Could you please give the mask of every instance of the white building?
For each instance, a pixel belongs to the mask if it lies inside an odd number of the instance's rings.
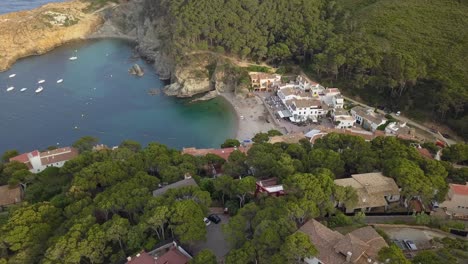
[[[339,94],[332,96],[332,100],[333,108],[337,109],[338,108],[343,108],[344,104],[344,98]]]
[[[387,120],[383,115],[375,112],[373,108],[366,108],[361,106],[357,106],[355,107],[350,110],[351,114],[355,119],[357,124],[359,124],[364,128],[372,131],[376,131],[379,126],[385,124]]]
[[[17,161],[25,164],[28,168],[30,172],[34,173],[38,173],[44,170],[48,167],[62,167],[65,163],[65,162],[74,158],[79,155],[78,151],[76,149],[69,147],[66,147],[57,149],[43,152],[36,150],[31,152],[22,154],[12,158],[10,158],[10,162]]]

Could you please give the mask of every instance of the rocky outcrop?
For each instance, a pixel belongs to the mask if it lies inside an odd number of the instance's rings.
[[[42,54],[56,47],[73,40],[85,38],[96,30],[104,21],[98,14],[92,13],[86,13],[85,10],[88,4],[77,0],[74,1],[48,4],[34,10],[17,12],[6,14],[0,16],[0,72],[8,69],[17,59],[28,56]]]
[[[166,95],[181,97],[190,97],[197,94],[205,93],[209,91],[216,91],[216,93],[210,93],[203,97],[206,100],[214,97],[220,92],[235,92],[246,85],[242,85],[242,78],[248,77],[247,73],[233,64],[228,60],[210,52],[200,52],[198,53],[185,56],[175,68],[171,80],[171,85],[166,86],[164,90]]]
[[[144,73],[140,66],[138,64],[134,64],[129,70],[129,73],[133,75],[136,75],[140,77],[144,75]]]
[[[129,39],[134,40],[137,44],[136,51],[150,63],[152,63],[156,72],[162,80],[170,80],[175,64],[174,60],[168,53],[169,48],[165,48],[164,39],[167,39],[167,25],[158,5],[160,1],[142,0],[131,0],[133,1],[123,2],[114,8],[106,10],[102,14],[106,21],[100,29],[90,36],[92,38],[103,38],[112,37]]]

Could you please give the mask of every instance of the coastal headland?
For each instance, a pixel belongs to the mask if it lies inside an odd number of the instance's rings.
[[[76,0],[67,2],[53,3],[45,5],[36,9],[5,14],[0,16],[0,71],[5,71],[18,59],[29,56],[43,54],[48,51],[65,43],[75,40],[85,38],[99,28],[104,21],[101,16],[93,12],[87,12],[88,3]]]

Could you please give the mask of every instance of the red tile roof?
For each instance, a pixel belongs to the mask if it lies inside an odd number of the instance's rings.
[[[164,254],[156,259],[155,264],[185,264],[189,263],[190,260],[191,259],[179,251],[176,247],[172,247],[169,251]]]
[[[131,257],[131,259],[127,261],[127,264],[154,264],[156,263],[154,257],[153,257],[144,251],[142,251],[134,257]]]
[[[250,147],[245,147],[241,146],[237,148],[231,147],[233,148],[213,149],[205,149],[187,148],[183,148],[182,153],[183,154],[187,154],[195,156],[204,156],[208,154],[212,154],[217,155],[226,160],[227,160],[231,153],[237,150],[241,151],[243,153],[247,153],[247,152]]]
[[[65,148],[61,148],[49,151],[43,152],[40,153],[41,161],[42,165],[47,165],[59,162],[71,160],[72,159],[79,155],[79,153],[77,149],[69,147],[63,147]]]
[[[466,185],[456,184],[450,184],[450,187],[453,192],[458,195],[468,196],[468,182]]]
[[[29,162],[29,158],[28,155],[31,154],[33,156],[37,156],[39,155],[39,151],[35,150],[33,151],[28,153],[24,153],[14,157],[10,158],[10,162],[13,161],[17,161],[23,163]]]
[[[424,148],[417,148],[417,151],[424,157],[430,159],[434,159],[432,155],[429,151],[428,149]]]

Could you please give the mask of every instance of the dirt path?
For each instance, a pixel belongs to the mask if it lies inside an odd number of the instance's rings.
[[[205,54],[209,54],[227,59],[231,61],[234,64],[240,67],[244,67],[255,66],[267,67],[274,71],[276,71],[276,69],[265,63],[258,64],[247,60],[243,60],[233,57],[211,51],[201,50],[197,51],[193,51],[185,54],[186,55]]]

